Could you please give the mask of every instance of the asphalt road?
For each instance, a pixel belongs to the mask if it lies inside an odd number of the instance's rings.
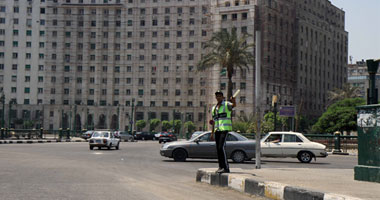
[[[145,141],[134,143],[122,143],[119,150],[97,150],[90,151],[87,143],[6,144],[0,145],[0,199],[29,199],[128,199],[209,199],[252,199],[251,196],[228,189],[195,182],[195,175],[198,168],[217,168],[217,160],[200,160],[191,159],[183,163],[178,163],[159,155],[159,149],[161,145],[157,142]],[[356,163],[357,157],[351,156],[329,156],[328,158],[318,159],[309,164],[299,163],[297,159],[269,159],[263,158],[262,167],[282,167],[332,168],[351,169]],[[237,168],[250,169],[254,168],[254,160],[243,164],[230,164],[230,168]],[[260,196],[253,199],[264,199]]]

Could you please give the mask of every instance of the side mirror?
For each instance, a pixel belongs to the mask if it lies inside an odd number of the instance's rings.
[[[194,142],[197,142],[195,143],[199,144],[200,139],[195,139]]]

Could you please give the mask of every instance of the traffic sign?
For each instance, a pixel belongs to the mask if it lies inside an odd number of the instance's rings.
[[[295,111],[295,106],[281,106],[280,109],[279,114],[280,116],[289,117],[295,117],[296,109]]]

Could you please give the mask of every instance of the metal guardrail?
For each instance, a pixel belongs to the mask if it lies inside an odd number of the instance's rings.
[[[305,134],[303,135],[309,139],[309,140],[320,143],[326,145],[328,151],[339,152],[347,153],[347,150],[352,149],[356,149],[358,148],[357,143],[358,145],[358,137],[356,136],[346,136],[338,134]]]
[[[83,132],[88,131],[86,130],[76,130],[78,131],[68,129],[64,130],[65,129],[53,130],[44,130],[43,128],[39,129],[15,129],[1,128],[0,131],[0,139],[69,139],[72,137],[80,137]]]

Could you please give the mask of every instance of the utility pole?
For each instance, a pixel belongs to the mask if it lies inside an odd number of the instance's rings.
[[[255,58],[256,56],[256,61],[255,86],[256,90],[255,91],[255,104],[256,108],[257,126],[257,132],[255,136],[256,143],[256,147],[255,164],[256,169],[261,169],[261,134],[261,113],[260,109],[261,103],[260,104],[261,90],[260,92],[261,86],[261,32],[259,29],[259,25],[256,25],[256,33],[255,31],[256,38],[256,42],[255,47],[256,45],[256,53]],[[256,23],[260,23],[258,19]],[[258,9],[256,9],[256,12],[258,12]],[[258,13],[255,14],[258,16]],[[257,19],[259,18],[257,17],[255,18]]]

